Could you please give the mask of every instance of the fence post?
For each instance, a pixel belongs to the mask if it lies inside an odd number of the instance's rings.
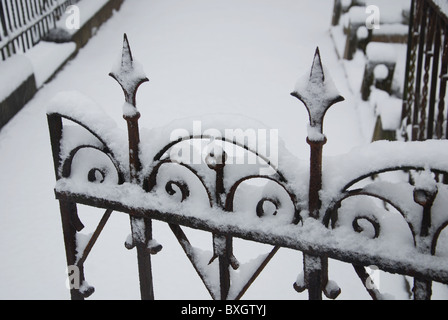
[[[83,293],[81,289],[85,280],[83,266],[77,266],[77,243],[76,236],[77,232],[81,231],[84,227],[77,218],[77,204],[63,200],[60,200],[60,209],[63,231],[64,242],[66,251],[66,255],[68,270],[67,276],[68,278],[68,283],[72,300],[83,300],[92,294],[94,290],[93,287]],[[72,284],[71,279],[70,268],[77,267],[77,280],[76,278]]]
[[[310,74],[299,81],[292,95],[302,101],[308,111],[310,120],[307,141],[310,146],[310,170],[309,193],[309,216],[317,220],[320,219],[321,200],[319,194],[322,188],[322,166],[323,146],[328,142],[323,132],[323,123],[326,112],[333,105],[344,100],[344,98],[338,94],[331,79],[324,74],[324,70],[321,59],[319,48],[317,48]],[[304,253],[304,266],[305,286],[309,292],[309,298],[312,300],[322,300],[322,291],[324,291],[328,281],[328,258],[320,256],[309,255]],[[324,292],[332,297],[339,293],[330,293]]]
[[[136,107],[136,94],[140,85],[150,80],[143,74],[143,71],[137,67],[132,55],[127,36],[125,33],[124,37],[122,59],[117,68],[110,73],[110,76],[116,80],[122,88],[125,96],[124,114],[123,116],[127,123],[128,129],[129,151],[130,179],[132,184],[140,184],[139,177],[141,169],[141,163],[139,157],[139,151],[140,139],[138,122],[140,115]],[[152,220],[137,217],[133,214],[130,215],[132,235],[132,244],[128,244],[129,249],[136,247],[137,254],[141,295],[143,300],[154,300],[154,295],[152,273],[151,259],[150,255],[156,253],[161,250],[161,247],[153,248],[148,248],[149,242],[152,238]]]

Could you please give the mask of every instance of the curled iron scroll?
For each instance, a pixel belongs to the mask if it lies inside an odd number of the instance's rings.
[[[93,130],[88,126],[77,120],[63,115],[57,115],[63,118],[69,120],[82,127],[92,134],[101,144],[101,146],[99,146],[88,144],[84,144],[76,146],[75,148],[71,150],[66,158],[62,160],[60,167],[61,176],[64,178],[68,178],[71,176],[72,170],[73,161],[76,155],[82,150],[90,149],[95,150],[103,154],[108,157],[111,163],[115,169],[117,174],[118,179],[117,183],[122,185],[125,181],[125,176],[121,168],[120,164],[116,158],[114,154],[105,141]],[[102,167],[92,167],[88,172],[86,180],[90,182],[96,182],[103,183],[108,173],[109,172]],[[97,173],[101,176],[99,180]]]
[[[223,204],[223,209],[228,212],[233,212],[234,208],[233,204],[236,191],[243,183],[253,179],[264,179],[268,181],[276,183],[288,196],[295,209],[294,218],[291,222],[297,224],[301,219],[297,203],[296,196],[289,189],[284,175],[265,157],[256,152],[251,150],[246,146],[224,138],[219,138],[220,141],[232,144],[254,154],[262,160],[273,169],[274,174],[271,176],[250,174],[237,181],[227,190],[223,190],[222,185],[224,181],[217,181],[215,186],[208,185],[205,181],[209,181],[190,165],[174,160],[170,158],[170,150],[178,144],[198,139],[204,140],[213,139],[213,137],[203,136],[190,136],[170,143],[159,152],[154,158],[155,164],[152,168],[150,173],[147,177],[143,179],[143,187],[145,191],[150,192],[154,189],[157,184],[157,177],[162,166],[169,164],[182,166],[192,173],[201,183],[208,196],[211,208],[216,205],[217,199],[215,196],[217,190],[225,192]],[[225,151],[217,154],[213,153],[208,154],[205,158],[205,164],[210,170],[210,175],[219,171],[225,172],[227,155]],[[181,192],[183,201],[189,197],[192,191],[187,182],[179,178],[169,180],[164,189],[171,195],[175,194],[174,186]],[[260,217],[266,214],[264,207],[265,203],[270,203],[276,208],[273,213],[274,217],[281,206],[281,201],[274,196],[266,196],[260,199],[255,209],[255,213]],[[224,180],[224,176],[217,178]],[[201,171],[202,175],[205,172]]]
[[[383,194],[378,194],[365,187],[360,189],[348,190],[357,183],[367,178],[383,173],[398,171],[409,171],[413,170],[417,172],[428,171],[428,169],[417,166],[408,166],[404,167],[394,167],[386,168],[362,175],[346,184],[340,193],[326,209],[323,221],[325,226],[335,228],[338,220],[338,212],[341,207],[342,202],[352,197],[361,196],[366,196],[376,198],[390,205],[396,209],[409,227],[414,243],[415,247],[418,241],[417,237],[422,235],[422,231],[418,230],[431,227],[425,224],[424,220],[429,218],[424,216],[425,206],[431,207],[438,193],[427,192],[417,187],[414,188],[413,196],[414,202],[422,207],[422,212],[421,225],[415,225],[415,221],[408,217],[405,210],[397,203]],[[369,222],[374,229],[374,238],[378,238],[381,233],[381,226],[379,221],[375,218],[363,216],[361,212],[360,214],[356,215],[352,223],[354,231],[360,232],[362,228],[359,224],[359,221],[364,220]],[[431,234],[425,232],[425,236],[431,235],[431,254],[435,254],[436,249],[439,236],[443,229],[448,225],[448,221],[434,227]],[[436,174],[442,174],[446,175],[447,173],[441,170],[435,169],[430,169],[429,171]],[[430,217],[429,224],[431,224]]]

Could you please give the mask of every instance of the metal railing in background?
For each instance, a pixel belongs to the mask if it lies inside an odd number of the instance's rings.
[[[405,140],[416,141],[430,139],[448,139],[446,98],[448,74],[448,13],[442,4],[446,5],[446,1],[432,0],[413,0],[412,2],[406,72],[402,118],[403,122],[402,133]]]
[[[49,31],[55,28],[57,22],[64,13],[67,7],[80,1],[78,0],[0,0],[0,45],[1,59],[5,60],[15,54],[27,51],[41,41],[47,35]]]

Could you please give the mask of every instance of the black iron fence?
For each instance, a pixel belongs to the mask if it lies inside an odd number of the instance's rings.
[[[434,0],[413,0],[412,3],[408,46],[407,67],[402,118],[403,122],[402,133],[406,140],[444,139],[448,138],[446,100],[448,73],[448,13],[446,7],[446,1]]]
[[[133,59],[128,41],[125,37],[121,62],[110,75],[120,84],[125,94],[124,117],[128,125],[128,133],[121,135],[105,114],[98,113],[86,98],[67,93],[54,100],[48,110],[48,120],[57,182],[55,192],[60,205],[72,299],[84,299],[95,291],[86,281],[85,263],[113,212],[129,214],[131,234],[125,242],[126,249],[136,249],[142,299],[154,299],[153,276],[150,258],[163,248],[153,237],[152,219],[167,223],[213,299],[240,299],[281,247],[289,248],[303,253],[303,264],[292,287],[299,292],[307,290],[310,299],[335,298],[341,293],[341,288],[328,278],[329,258],[353,265],[354,276],[359,278],[372,299],[384,299],[381,286],[373,281],[367,268],[373,267],[386,272],[407,276],[413,279],[413,298],[418,299],[431,299],[434,281],[448,285],[448,261],[444,231],[448,223],[447,208],[448,188],[436,178],[439,173],[448,173],[448,145],[446,140],[418,142],[376,142],[343,155],[329,159],[323,158],[323,149],[327,141],[323,126],[326,111],[334,104],[343,101],[322,65],[319,50],[315,55],[311,70],[298,84],[292,95],[300,100],[308,110],[310,123],[307,141],[310,147],[310,162],[305,164],[282,153],[280,163],[270,162],[268,158],[235,140],[203,135],[185,135],[174,141],[155,141],[151,137],[147,144],[140,140],[139,125],[140,114],[136,107],[136,95],[138,87],[148,80]],[[243,267],[234,253],[234,237],[271,245],[273,250],[261,257],[242,278],[234,279],[235,272]],[[78,204],[104,209],[105,213],[87,243],[76,241],[84,226],[78,215]],[[184,231],[185,227],[206,231],[213,235],[213,251],[205,258],[192,244]],[[235,166],[229,144],[259,158],[272,170],[261,172],[249,166]],[[198,141],[218,144],[204,151],[198,163],[192,163],[190,157],[184,158],[182,143],[190,146]],[[411,171],[413,179],[385,180],[383,173]]]
[[[64,13],[67,7],[80,1],[78,0],[0,0],[0,49],[2,61],[9,57],[19,52],[25,52],[34,46],[46,36],[50,30],[56,27],[56,23]]]

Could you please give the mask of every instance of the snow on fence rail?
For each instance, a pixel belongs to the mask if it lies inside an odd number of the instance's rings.
[[[41,41],[50,30],[56,27],[56,23],[64,13],[67,7],[78,2],[80,0],[0,0],[0,49],[2,61],[9,57],[18,52],[25,52]]]
[[[113,211],[129,214],[131,221],[131,234],[125,242],[126,249],[137,249],[141,295],[143,299],[154,299],[151,263],[151,257],[163,248],[152,236],[152,220],[166,221],[213,299],[240,299],[281,247],[290,248],[303,253],[303,267],[293,286],[299,293],[308,289],[309,299],[337,298],[342,289],[328,277],[329,258],[350,263],[373,299],[385,298],[380,288],[372,283],[366,268],[373,265],[384,271],[414,277],[414,299],[431,299],[433,281],[448,284],[448,259],[441,244],[443,231],[448,224],[448,187],[439,182],[439,174],[448,174],[448,141],[402,142],[376,142],[343,155],[324,159],[322,155],[327,139],[324,134],[323,123],[326,111],[334,104],[343,100],[323,65],[317,49],[310,72],[301,78],[292,94],[304,103],[311,117],[307,142],[310,146],[310,162],[303,162],[291,155],[282,147],[278,147],[278,159],[275,163],[237,139],[228,139],[221,135],[186,135],[172,141],[164,129],[152,130],[148,136],[140,136],[135,98],[138,87],[148,80],[139,64],[133,58],[125,35],[122,58],[110,75],[118,81],[125,93],[124,117],[128,125],[128,133],[123,132],[88,99],[77,93],[60,93],[50,104],[47,112],[57,183],[54,191],[60,204],[72,299],[84,299],[95,292],[85,281],[84,264]],[[246,265],[241,265],[233,250],[234,237],[272,245],[272,250]],[[77,203],[107,210],[89,241],[79,241],[84,226],[78,216]],[[184,231],[184,226],[213,233],[213,252],[205,253],[192,245]],[[243,158],[252,155],[259,159],[256,165],[238,164],[235,149],[241,150]],[[403,173],[407,179],[398,176],[388,181],[382,173]],[[197,152],[201,161],[192,164],[190,152]],[[70,277],[75,269],[78,277]]]

